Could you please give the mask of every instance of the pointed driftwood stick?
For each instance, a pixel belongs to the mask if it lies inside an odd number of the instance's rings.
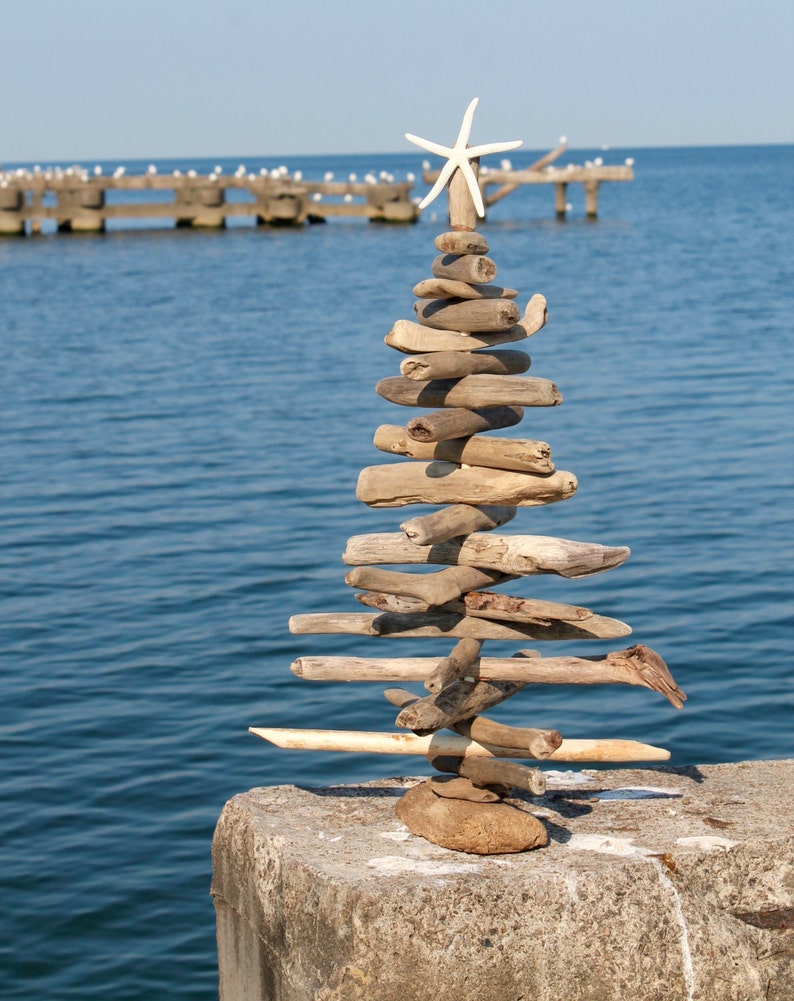
[[[522,420],[524,412],[522,407],[500,407],[474,409],[462,408],[453,408],[431,412],[411,419],[406,426],[406,431],[410,439],[421,442],[435,442],[466,437],[479,433],[513,426]]]
[[[507,331],[519,322],[521,314],[518,305],[511,299],[433,299],[414,302],[414,309],[418,322],[422,325],[435,329],[456,331],[461,330],[473,333]],[[460,260],[471,260],[475,258],[460,258]]]
[[[508,331],[467,334],[462,332],[435,330],[407,320],[398,320],[384,339],[387,345],[406,354],[453,350],[462,351],[471,351],[523,340],[528,336],[522,320]]]
[[[553,471],[550,446],[545,442],[528,439],[495,438],[476,436],[461,436],[445,441],[417,441],[408,434],[407,428],[396,425],[381,425],[375,430],[374,443],[379,450],[392,454],[404,455],[412,459],[445,461],[500,469],[541,473],[549,473]]]
[[[542,641],[605,638],[571,623],[553,622],[543,624],[507,622],[464,616],[453,613],[431,611],[422,613],[408,613],[386,612],[381,613],[351,612],[307,613],[292,616],[288,622],[292,634],[341,634],[403,638],[410,637],[465,638],[523,641]],[[417,680],[422,680],[432,672],[432,666]]]
[[[562,469],[546,474],[510,471],[477,466],[462,466],[446,462],[411,462],[369,466],[362,469],[357,480],[356,497],[371,508],[400,507],[412,504],[446,504],[483,505],[491,502],[497,505],[518,506],[540,506],[557,502],[571,497],[577,488],[576,476]]]
[[[514,727],[499,723],[482,716],[476,716],[468,720],[462,720],[454,724],[452,728],[462,735],[478,742],[518,748],[528,751],[531,758],[546,759],[562,744],[562,736],[558,730]]]
[[[523,683],[496,681],[489,682],[457,680],[437,694],[419,699],[404,707],[396,718],[396,725],[411,730],[419,735],[425,735],[453,725],[460,720],[467,719],[508,699],[523,687]]]
[[[437,694],[457,679],[465,675],[469,669],[479,658],[483,642],[482,640],[468,638],[462,638],[455,646],[448,656],[442,659],[431,675],[424,681],[424,686],[429,693]]]
[[[508,574],[527,575],[550,573],[569,578],[579,578],[611,569],[623,563],[631,553],[628,547],[612,547],[542,536],[508,536],[491,533],[474,533],[461,540],[455,539],[432,546],[418,546],[409,541],[403,533],[375,533],[349,537],[342,560],[349,565],[384,564],[442,564],[475,566]]]
[[[480,233],[473,231],[454,231],[439,234],[434,241],[435,248],[443,254],[463,255],[470,254],[478,255],[487,254],[489,249],[486,238]]]
[[[492,571],[481,571],[476,568],[453,567],[430,574],[404,573],[373,567],[357,567],[346,574],[345,581],[349,586],[422,599],[428,608],[444,605],[459,598],[462,594],[474,588],[493,585],[496,578],[509,579]]]
[[[268,728],[250,727],[249,732],[275,745],[283,748],[372,753],[511,758],[529,757],[515,749],[477,743],[459,735],[440,732],[424,737],[403,733]],[[562,761],[663,761],[670,759],[670,752],[665,749],[636,741],[617,739],[564,739],[561,745],[547,760]]]
[[[457,504],[424,516],[417,517],[402,523],[400,528],[411,542],[417,545],[433,545],[461,536],[466,536],[479,531],[489,531],[511,521],[515,516],[517,508],[513,506],[477,505]],[[473,590],[481,585],[476,584],[471,588],[463,588],[462,591]]]
[[[530,355],[518,350],[496,350],[489,352],[437,352],[410,356],[403,360],[400,366],[401,375],[416,381],[425,381],[443,379],[455,379],[474,374],[489,374],[504,375],[525,373],[531,366]]]
[[[452,298],[469,299],[496,298],[515,299],[518,294],[518,290],[490,284],[472,284],[458,280],[439,278],[433,278],[422,280],[414,286],[413,293],[417,298],[440,299]]]
[[[434,259],[431,270],[434,277],[463,281],[469,284],[482,284],[490,282],[496,277],[497,267],[494,261],[484,256],[467,254],[468,255],[442,254]]]
[[[496,758],[462,758],[459,768],[459,774],[479,786],[501,784],[526,791],[535,796],[543,796],[546,791],[546,777],[538,768],[531,768],[517,763],[497,760]]]
[[[472,676],[485,680],[500,680],[542,684],[626,684],[645,687],[664,695],[676,708],[682,708],[686,696],[677,685],[661,657],[644,645],[637,645],[628,649],[594,657],[543,657],[481,658],[471,669]],[[302,657],[290,665],[293,673],[308,680],[390,682],[423,682],[434,670],[438,660],[431,658],[392,658]]]
[[[562,394],[554,383],[547,379],[523,376],[471,375],[455,380],[432,380],[426,382],[408,379],[402,376],[387,377],[376,384],[375,390],[381,397],[399,405],[425,407],[459,407],[471,409],[499,406],[547,407],[559,405],[562,401]]]

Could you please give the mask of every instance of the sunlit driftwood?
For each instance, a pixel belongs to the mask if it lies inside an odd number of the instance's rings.
[[[500,406],[545,407],[558,406],[562,401],[562,395],[555,383],[543,378],[519,376],[471,375],[460,379],[419,381],[399,376],[388,377],[379,381],[375,388],[379,396],[402,406],[484,408]]]
[[[514,299],[518,296],[518,290],[494,285],[479,285],[451,279],[439,278],[423,279],[413,287],[413,294],[419,298],[436,299],[458,298],[465,299],[499,298]]]
[[[471,284],[483,284],[491,282],[496,276],[497,268],[494,261],[484,256],[468,254],[464,255],[442,254],[434,259],[431,270],[434,277],[458,280]]]
[[[488,254],[489,247],[486,238],[480,233],[473,231],[454,231],[440,234],[434,239],[434,245],[442,254],[465,255],[469,254],[476,255]]]
[[[433,694],[437,694],[454,681],[464,676],[479,658],[483,640],[464,638],[458,641],[452,651],[438,663],[432,674],[424,681],[424,688]]]
[[[411,419],[406,426],[406,432],[409,438],[421,442],[437,442],[445,440],[457,439],[483,432],[510,427],[520,422],[523,417],[523,408],[514,406],[500,406],[476,409],[454,408],[430,412]]]
[[[471,351],[526,339],[528,335],[522,320],[509,330],[495,333],[486,332],[469,334],[457,331],[436,330],[408,320],[397,320],[384,339],[387,345],[397,350],[408,354],[455,350],[460,351]]]
[[[466,536],[475,532],[489,531],[511,521],[515,516],[517,508],[513,506],[455,504],[423,516],[419,516],[402,523],[400,527],[407,538],[416,545],[433,545],[461,536]],[[461,590],[473,590],[477,587],[489,585],[482,584]]]
[[[374,445],[384,452],[406,456],[413,459],[446,461],[493,468],[527,472],[548,473],[553,471],[550,446],[545,442],[528,439],[514,439],[477,436],[458,437],[443,441],[417,441],[408,434],[407,428],[396,425],[381,425],[375,430]],[[453,411],[441,411],[448,414]]]
[[[419,324],[435,329],[472,332],[491,332],[508,330],[518,323],[521,314],[518,305],[511,299],[444,299],[420,300],[414,303],[414,310]]]
[[[400,366],[400,370],[403,376],[418,381],[426,381],[442,379],[455,379],[474,374],[484,374],[507,375],[525,373],[530,367],[530,356],[523,351],[513,350],[496,350],[491,352],[437,352],[410,356],[403,360]]]

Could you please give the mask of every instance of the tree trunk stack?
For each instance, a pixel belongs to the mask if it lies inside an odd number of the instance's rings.
[[[483,823],[513,829],[516,808],[503,801],[514,787],[538,796],[546,789],[542,770],[502,759],[601,761],[668,759],[666,750],[629,740],[569,740],[555,730],[505,726],[481,714],[532,684],[629,684],[651,688],[680,709],[685,698],[660,656],[642,644],[597,656],[542,656],[535,650],[518,649],[511,658],[482,656],[485,641],[613,640],[632,632],[627,624],[584,608],[493,590],[544,573],[574,579],[614,569],[628,559],[628,547],[504,532],[519,510],[566,500],[577,488],[575,475],[555,468],[548,443],[497,433],[520,422],[527,407],[553,407],[563,402],[557,386],[543,375],[528,375],[530,357],[513,346],[542,330],[547,318],[545,297],[533,295],[523,312],[515,302],[517,291],[495,284],[497,270],[484,235],[474,230],[472,201],[459,169],[449,182],[450,230],[436,237],[431,274],[416,283],[415,321],[397,320],[385,341],[400,354],[399,373],[380,380],[375,391],[398,408],[413,408],[400,423],[383,424],[375,430],[374,445],[392,459],[362,469],[357,484],[357,499],[375,509],[429,504],[437,510],[404,519],[397,532],[350,537],[342,560],[351,568],[345,579],[367,611],[294,615],[289,626],[294,634],[342,633],[372,637],[426,637],[428,656],[411,658],[299,657],[291,669],[304,679],[424,683],[424,693],[388,688],[385,696],[400,708],[395,725],[416,735],[413,742],[398,734],[268,730],[251,731],[280,746],[425,755],[438,771],[459,776],[429,780],[420,794],[408,793],[396,812],[412,832],[455,850],[487,853],[470,818],[482,813]],[[532,831],[503,852],[545,844],[545,832]],[[467,838],[460,838],[454,815],[457,802],[466,822]]]

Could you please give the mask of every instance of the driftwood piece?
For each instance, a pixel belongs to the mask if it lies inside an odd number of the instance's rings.
[[[541,657],[481,658],[471,669],[472,675],[481,680],[498,680],[540,684],[624,684],[645,687],[663,695],[679,710],[687,698],[673,678],[661,657],[645,646],[637,645],[629,649],[592,657]],[[424,681],[433,671],[438,662],[433,658],[393,658],[383,659],[340,657],[303,657],[293,663],[290,667],[295,674],[308,680],[339,681],[403,682]]]
[[[411,356],[402,361],[400,368],[402,375],[413,380],[426,381],[441,379],[455,379],[474,374],[484,374],[507,375],[524,373],[530,368],[531,358],[524,351],[510,350],[488,352],[437,352]]]
[[[569,498],[576,491],[577,479],[570,473],[561,469],[548,474],[527,473],[473,466],[461,466],[446,462],[412,462],[369,466],[361,470],[357,482],[356,497],[371,508],[400,507],[412,504],[482,505],[491,502],[497,505],[516,506],[542,506]]]
[[[454,539],[431,546],[419,546],[409,541],[403,533],[373,533],[349,537],[342,560],[349,565],[386,564],[441,564],[474,566],[520,576],[550,573],[569,578],[579,578],[606,571],[622,564],[630,555],[629,547],[612,547],[545,536],[518,535],[514,536],[475,532],[464,539]]]
[[[408,434],[407,428],[396,425],[381,425],[376,430],[373,442],[381,451],[419,460],[435,460],[525,472],[550,473],[554,470],[549,443],[528,439],[514,439],[478,436],[473,435],[440,441],[417,441]],[[440,411],[444,414],[455,411]]]
[[[535,796],[543,796],[546,791],[546,778],[540,770],[513,762],[484,758],[465,758],[461,761],[459,774],[482,786],[497,783],[503,784],[526,791]]]
[[[376,567],[366,566],[354,568],[345,575],[345,583],[352,587],[407,597],[418,598],[429,608],[445,605],[460,598],[466,592],[477,587],[492,586],[497,578],[499,582],[510,579],[494,573],[466,567],[452,567],[438,572],[425,574],[409,573],[386,570]]]
[[[423,279],[413,287],[413,293],[416,297],[424,299],[449,299],[453,298],[468,299],[498,298],[515,299],[518,294],[518,290],[503,287],[496,285],[479,285],[451,279],[439,278]]]
[[[521,314],[516,303],[508,299],[433,299],[414,302],[414,308],[418,322],[422,325],[436,329],[456,331],[461,330],[473,333],[482,332],[496,332],[510,329],[519,322]],[[461,258],[467,260],[474,258]]]
[[[456,504],[427,515],[417,517],[402,523],[400,527],[407,538],[416,545],[434,545],[456,537],[463,536],[482,531],[489,531],[511,521],[516,516],[516,506],[508,506]],[[487,584],[476,584],[470,588],[463,588],[461,593],[467,590],[473,590]]]
[[[459,168],[453,172],[447,185],[449,219],[451,230],[473,232],[476,228],[478,217],[471,194],[468,189],[467,180]],[[468,162],[476,179],[479,175],[479,157],[474,157]]]
[[[535,377],[487,375],[471,375],[459,379],[419,381],[399,376],[387,377],[377,383],[375,389],[380,396],[396,404],[407,406],[482,408],[498,406],[531,406],[546,407],[559,405],[562,401],[562,395],[556,385],[549,380]]]
[[[446,727],[450,727],[459,720],[466,719],[509,698],[523,687],[521,683],[496,681],[492,682],[457,680],[439,692],[416,700],[402,709],[396,720],[396,726],[411,730],[419,735],[425,735]]]
[[[480,803],[499,802],[503,797],[496,792],[484,786],[477,786],[469,779],[459,775],[447,775],[445,776],[433,776],[426,780],[433,793],[437,796],[448,799],[454,799]]]
[[[463,255],[473,254],[478,255],[487,254],[489,249],[486,238],[479,232],[455,231],[441,234],[435,238],[434,245],[442,254]]]
[[[477,409],[455,408],[431,412],[411,419],[406,426],[406,432],[411,439],[421,442],[436,442],[472,436],[481,432],[506,428],[518,423],[523,419],[524,408],[501,406]]]
[[[471,334],[455,331],[435,330],[407,320],[398,320],[383,340],[387,345],[403,353],[410,354],[452,350],[461,351],[472,351],[526,339],[528,335],[522,320],[508,331],[476,333]]]
[[[517,324],[525,333],[527,337],[532,336],[541,329],[547,321],[548,314],[547,309],[547,303],[545,297],[540,294],[536,294],[531,297],[526,307],[523,315]]]
[[[439,732],[422,737],[409,733],[249,727],[249,732],[277,746],[284,748],[313,750],[434,756],[519,758],[529,757],[515,749],[477,743],[457,734]],[[667,761],[671,755],[666,749],[636,741],[620,739],[566,739],[548,759],[556,761]]]
[[[462,638],[525,641],[550,641],[599,638],[572,624],[556,622],[544,624],[505,622],[465,616],[454,612],[429,611],[414,613],[384,612],[379,614],[362,612],[305,613],[292,616],[289,621],[290,631],[295,634],[347,634],[364,636]],[[430,670],[420,678],[415,680],[423,680]]]
[[[562,737],[559,731],[553,729],[521,728],[499,723],[481,716],[477,716],[470,719],[456,722],[452,728],[460,734],[480,743],[489,743],[507,747],[514,747],[528,751],[531,758],[546,759],[562,744]]]
[[[457,679],[463,677],[479,658],[483,642],[482,640],[466,638],[459,640],[449,655],[441,660],[433,672],[424,682],[425,689],[433,694],[437,694]]]
[[[484,256],[468,254],[464,255],[442,254],[434,259],[431,270],[434,277],[463,281],[470,284],[483,284],[491,282],[496,277],[497,269],[494,261]]]
[[[471,616],[511,621],[544,623],[555,620],[561,620],[584,626],[601,618],[587,608],[542,600],[512,596],[494,592],[481,590],[476,593],[464,595],[461,610]],[[607,619],[613,625],[623,625],[627,631],[622,635],[630,633],[630,627],[613,619]]]

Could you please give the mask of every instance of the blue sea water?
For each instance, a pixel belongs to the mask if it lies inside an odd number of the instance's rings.
[[[257,784],[350,782],[421,770],[418,759],[280,751],[247,734],[248,725],[390,729],[394,716],[377,685],[318,684],[295,679],[288,666],[300,654],[444,655],[449,642],[290,636],[285,622],[292,613],[356,609],[340,556],[350,534],[395,530],[406,512],[369,510],[354,499],[359,468],[384,460],[370,442],[375,426],[409,417],[374,394],[374,382],[397,371],[399,357],[382,343],[394,319],[412,317],[412,285],[429,274],[444,211],[433,206],[416,226],[390,227],[343,220],[296,230],[266,230],[240,224],[220,233],[119,225],[103,236],[48,235],[0,242],[0,610],[2,767],[0,966],[4,998],[209,999],[217,995],[209,851],[214,822],[228,797]],[[510,591],[588,606],[631,623],[635,640],[659,651],[690,698],[681,713],[656,694],[637,688],[529,688],[494,713],[506,722],[559,727],[565,736],[623,736],[668,746],[674,765],[791,756],[792,498],[792,279],[794,275],[794,146],[643,150],[636,153],[635,182],[602,186],[598,222],[584,219],[581,190],[570,187],[571,215],[556,222],[551,188],[523,189],[498,204],[483,227],[502,283],[549,299],[549,325],[528,343],[534,374],[555,380],[565,396],[561,408],[528,411],[516,434],[550,441],[557,466],[576,473],[580,490],[566,503],[521,511],[509,530],[630,546],[633,557],[617,571],[578,581],[530,578]],[[307,174],[421,170],[413,155],[285,160]],[[542,652],[600,653],[621,643],[547,645]],[[628,150],[600,154],[620,163]]]

